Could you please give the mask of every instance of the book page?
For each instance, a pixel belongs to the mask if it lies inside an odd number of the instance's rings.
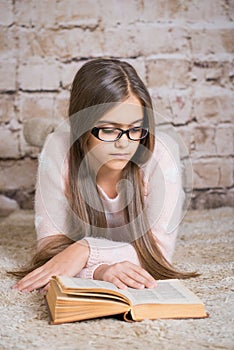
[[[123,290],[118,288],[112,283],[103,281],[86,279],[64,276],[56,276],[62,286],[63,286],[67,289],[89,290],[94,292],[98,290],[103,290],[104,294],[107,290],[114,291],[126,297],[133,305],[140,304],[186,304],[190,303],[198,304],[202,304],[202,301],[191,291],[183,285],[183,283],[176,279],[166,280],[161,280],[157,281],[157,287],[150,289],[146,288],[141,290],[139,289],[128,288],[127,290]]]
[[[109,282],[101,281],[97,280],[85,279],[72,277],[64,276],[56,276],[56,278],[61,284],[63,286],[67,289],[82,289],[89,290],[87,289],[94,290],[100,289],[107,290],[105,289],[110,290],[116,291],[122,293],[122,291],[113,284]]]
[[[131,303],[128,297],[124,294],[122,289],[117,288],[113,283],[103,281],[87,279],[83,279],[74,277],[62,276],[53,276],[53,279],[57,280],[63,292],[68,294],[93,296],[101,298],[105,297],[123,301],[129,305]]]
[[[128,297],[131,301],[133,305],[140,304],[192,304],[190,303],[198,304],[202,304],[202,301],[192,292],[188,289],[178,280],[165,280],[161,281],[157,281],[157,285],[156,288],[139,290],[130,288],[126,291],[121,292]]]

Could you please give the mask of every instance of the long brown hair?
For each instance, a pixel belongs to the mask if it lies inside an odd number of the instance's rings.
[[[130,181],[135,191],[132,199],[128,200],[128,192],[125,193],[127,206],[123,209],[125,221],[128,225],[132,244],[136,251],[142,267],[146,269],[155,279],[180,278],[186,278],[196,276],[195,272],[181,272],[177,270],[165,259],[149,226],[146,215],[141,215],[144,210],[144,186],[140,170],[139,164],[143,164],[149,160],[148,154],[152,153],[155,145],[155,139],[154,135],[155,125],[152,102],[147,89],[133,67],[126,62],[113,59],[94,59],[83,65],[74,78],[71,91],[69,108],[70,138],[71,145],[68,158],[68,170],[65,188],[65,194],[74,213],[84,222],[89,224],[89,232],[83,232],[83,236],[98,236],[98,228],[107,228],[107,222],[104,209],[98,195],[94,199],[102,210],[98,210],[88,204],[84,199],[84,193],[87,198],[92,195],[90,185],[96,186],[95,179],[88,163],[82,166],[82,170],[79,174],[81,180],[82,190],[77,182],[77,175],[85,155],[90,130],[94,124],[108,109],[113,108],[113,103],[121,103],[133,94],[140,102],[144,112],[144,121],[149,129],[147,137],[139,142],[143,147],[139,147],[135,155],[122,171],[122,178]],[[49,243],[36,253],[30,267],[21,272],[21,276],[43,264],[75,241],[62,234],[55,240],[51,239]],[[95,108],[92,119],[88,118],[86,114],[81,112],[91,107]],[[148,150],[148,153],[143,150]]]

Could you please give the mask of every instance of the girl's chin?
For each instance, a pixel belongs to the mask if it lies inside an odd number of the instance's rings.
[[[126,166],[129,161],[125,159],[120,159],[122,160],[118,159],[118,160],[116,159],[114,160],[109,161],[105,164],[106,168],[107,168],[111,170],[121,170]]]

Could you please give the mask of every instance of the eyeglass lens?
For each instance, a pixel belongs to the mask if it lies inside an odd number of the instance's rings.
[[[99,138],[105,141],[114,141],[118,139],[121,134],[121,130],[114,128],[104,128],[99,130]],[[138,127],[136,128],[129,129],[128,134],[131,140],[138,140],[145,137],[147,134],[147,130],[144,129],[139,127],[138,129]]]

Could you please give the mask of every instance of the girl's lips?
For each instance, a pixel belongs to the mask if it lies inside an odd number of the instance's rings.
[[[117,154],[109,154],[112,156],[119,159],[125,159],[129,157],[129,154],[128,153],[124,153],[124,154],[119,153]]]

